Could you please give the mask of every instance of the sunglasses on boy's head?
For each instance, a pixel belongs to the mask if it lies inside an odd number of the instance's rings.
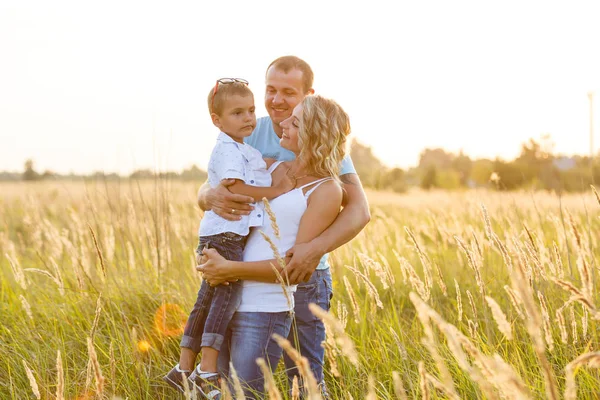
[[[240,83],[245,84],[246,86],[250,83],[248,81],[240,78],[222,78],[217,80],[215,85],[211,102],[211,109],[214,109],[214,98],[217,92],[219,85],[219,84],[223,84]]]

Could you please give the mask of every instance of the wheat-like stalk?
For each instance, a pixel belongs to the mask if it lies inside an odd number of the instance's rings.
[[[231,362],[229,364],[229,369],[233,386],[235,393],[235,399],[238,400],[246,400],[245,394],[243,389],[238,375],[236,370]]]
[[[565,400],[572,400],[576,399],[577,393],[577,386],[575,378],[576,370],[579,367],[585,365],[596,368],[600,368],[600,352],[589,352],[581,355],[566,365],[565,372],[566,380],[564,396]]]
[[[399,400],[408,400],[404,386],[401,378],[399,373],[396,371],[392,371],[392,377],[394,388],[394,393]]]
[[[93,343],[90,337],[87,338],[88,347],[89,359],[91,363],[96,380],[96,391],[98,396],[101,397],[103,393],[104,387],[104,382],[105,380],[103,376]]]
[[[492,312],[493,317],[497,324],[499,330],[504,334],[507,339],[512,340],[513,338],[511,326],[501,308],[498,304],[492,297],[486,296],[485,298]]]
[[[457,318],[458,322],[462,321],[463,312],[462,301],[462,297],[460,287],[457,280],[455,279],[454,279],[456,291],[457,307]]]
[[[41,395],[40,394],[38,385],[36,380],[31,369],[30,369],[25,360],[22,360],[22,362],[26,372],[26,374],[29,380],[30,386],[35,397],[39,400],[41,399]]]
[[[257,358],[256,362],[260,369],[263,374],[264,380],[265,388],[267,392],[269,400],[282,400],[282,396],[275,383],[271,369],[267,364],[263,358]]]
[[[277,239],[280,239],[280,232],[276,219],[276,217],[270,206],[268,199],[264,198],[262,200],[264,204],[265,210],[270,220],[272,229],[274,234]]]
[[[62,362],[61,353],[59,349],[57,352],[56,369],[57,367],[57,380],[56,399],[59,400],[64,400],[64,374]]]
[[[310,303],[308,307],[311,312],[318,318],[322,320],[324,324],[328,325],[331,329],[331,332],[335,335],[336,341],[341,351],[341,354],[348,358],[348,359],[354,366],[358,367],[358,355],[354,343],[346,333],[338,320],[331,313],[324,310],[316,304]]]

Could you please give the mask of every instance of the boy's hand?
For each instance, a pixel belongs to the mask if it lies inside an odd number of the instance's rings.
[[[244,195],[231,193],[226,187],[230,186],[235,183],[234,179],[222,180],[217,187],[209,190],[206,195],[205,201],[209,208],[211,210],[221,217],[227,220],[232,221],[240,220],[242,215],[249,215],[254,208],[249,204],[254,202],[254,198]]]

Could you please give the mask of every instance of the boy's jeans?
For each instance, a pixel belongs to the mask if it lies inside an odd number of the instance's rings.
[[[231,282],[227,285],[221,285],[213,287],[203,280],[194,307],[188,318],[179,347],[189,348],[196,353],[200,353],[202,347],[210,347],[219,351],[223,342],[230,320],[239,306],[241,299],[241,281]],[[200,237],[197,253],[201,253],[204,248],[214,248],[222,256],[228,260],[235,261],[241,261],[246,238],[247,237],[228,232],[220,234]]]

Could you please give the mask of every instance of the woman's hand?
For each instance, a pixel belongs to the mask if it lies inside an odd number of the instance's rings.
[[[196,267],[197,270],[203,273],[203,278],[212,286],[216,286],[220,284],[228,285],[230,283],[238,280],[231,276],[231,266],[229,265],[230,261],[227,260],[214,249],[203,249],[203,254],[202,261],[204,262]]]

